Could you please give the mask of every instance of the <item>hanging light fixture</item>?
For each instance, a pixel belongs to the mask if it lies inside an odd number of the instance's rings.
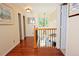
[[[25,9],[27,13],[30,13],[31,12],[31,8],[27,8]]]

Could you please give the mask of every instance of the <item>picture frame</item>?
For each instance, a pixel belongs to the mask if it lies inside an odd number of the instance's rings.
[[[69,6],[69,10],[68,11],[69,17],[71,17],[79,15],[79,3],[69,3],[68,8]]]
[[[0,6],[0,25],[13,24],[13,17],[12,19],[13,13],[11,7],[8,6],[8,5],[1,3]]]
[[[28,20],[28,24],[35,24],[35,22],[36,22],[34,17],[29,17],[27,18]]]

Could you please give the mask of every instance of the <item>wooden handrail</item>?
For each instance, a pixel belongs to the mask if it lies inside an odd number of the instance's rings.
[[[52,29],[53,30],[57,30],[57,28],[34,28],[34,30],[51,30]]]

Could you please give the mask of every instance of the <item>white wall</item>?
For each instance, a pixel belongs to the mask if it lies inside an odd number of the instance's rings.
[[[22,35],[21,33],[22,37],[21,40],[24,40],[24,28],[23,24],[24,26],[23,21],[23,16],[25,16],[25,20],[27,20],[25,9],[22,8],[16,5],[14,4],[16,3],[11,4],[13,3],[9,3],[9,5],[12,5],[17,12],[17,14],[20,13],[21,15],[21,28],[22,26],[21,31]]]
[[[28,21],[26,17],[26,36],[34,36],[34,32],[33,28],[34,28],[34,24],[28,24]],[[52,28],[56,28],[56,21],[57,21],[56,17],[53,16],[52,18],[52,16],[50,17],[49,18],[50,14],[48,17],[48,27]],[[38,21],[35,25],[39,26],[38,25]],[[51,15],[53,15],[54,11],[53,13]],[[55,13],[54,15],[56,16]]]
[[[79,16],[75,16],[73,17],[67,17],[67,31],[66,44],[66,51],[65,55],[70,56],[79,56],[79,50],[78,52],[79,48],[78,46],[79,44],[79,25],[78,27],[79,23]],[[73,12],[75,11],[71,12],[71,14],[75,13]],[[79,11],[79,10],[76,10],[76,12]]]
[[[57,27],[57,10],[55,10],[50,14],[48,16],[48,27],[55,28]]]
[[[79,16],[73,16],[75,17],[70,17],[67,22],[67,27],[68,25],[67,30],[67,48],[66,46],[67,50],[66,48],[67,52],[66,55],[75,56],[79,56],[79,46],[78,48],[79,42],[79,25],[78,27],[79,23]]]
[[[52,27],[57,28],[57,35],[56,40],[57,46],[56,46],[59,50],[60,46],[60,5],[58,3],[58,6],[57,4],[55,8],[57,9],[55,9],[49,14],[47,14],[48,18],[49,18],[48,21],[48,26],[54,28]],[[28,25],[26,22],[26,36],[31,36],[31,33],[29,28],[28,30]],[[39,15],[39,12],[38,14],[34,14],[32,13],[31,17],[32,15],[36,17],[38,16],[42,16],[41,11]],[[37,10],[36,7],[35,10]],[[27,22],[27,20],[25,21]],[[52,9],[51,8],[51,10],[52,10]],[[43,11],[42,10],[42,12],[43,12]],[[49,12],[50,12],[50,11],[49,10]]]
[[[12,15],[13,13],[13,19],[12,17],[13,23],[12,25],[0,25],[0,55],[5,55],[12,49],[20,42],[19,35],[19,30],[18,17],[18,12],[22,12],[20,11],[14,6],[10,4],[6,4],[10,7],[11,7],[12,11],[13,9]]]
[[[26,15],[27,16],[25,13],[25,11],[20,8],[19,8],[13,4],[6,4],[9,5],[12,9],[13,10],[13,14],[15,14],[13,15],[13,18],[12,18],[14,23],[12,25],[0,25],[0,55],[4,55],[9,52],[12,48],[15,47],[20,41],[19,41],[20,39],[19,39],[19,24],[18,24],[18,12],[21,13],[21,15],[23,16],[23,15]],[[61,35],[59,34],[59,20],[60,20],[60,16],[59,17],[60,13],[59,12],[60,12],[60,7],[57,5],[57,9],[54,9],[54,11],[50,14],[49,18],[50,18],[49,25],[50,27],[54,27],[57,26],[57,39],[56,39],[56,42],[57,42],[57,48],[59,48],[59,35]],[[29,36],[29,33],[32,33],[30,32],[31,30],[28,29],[28,24],[26,23],[26,36]],[[24,39],[24,33],[23,33],[24,32],[23,29],[22,29],[22,39]],[[36,15],[39,16],[40,15],[34,14],[35,17]],[[27,22],[27,17],[26,17],[26,22]],[[56,20],[57,20],[57,23],[56,23]],[[23,25],[22,25],[22,28],[23,28]],[[23,17],[21,17],[23,19]],[[23,23],[23,21],[21,21]],[[35,10],[38,11],[36,10],[37,8]],[[42,12],[43,12],[44,10]],[[39,9],[38,9],[39,10]],[[50,12],[50,11],[49,11]],[[41,14],[41,13],[40,13]],[[52,16],[51,16],[52,15]],[[28,34],[28,35],[27,35]],[[31,34],[30,35],[31,35]],[[14,42],[15,41],[15,42]]]
[[[26,36],[29,37],[34,36],[34,29],[33,31],[34,24],[28,24],[28,18],[27,20],[28,17],[32,17],[34,16],[30,13],[26,13],[26,20],[25,19],[26,23]]]
[[[57,20],[57,25],[56,23],[57,27],[57,33],[56,42],[57,44],[56,45],[57,49],[60,49],[60,5],[58,5],[56,10],[57,14],[57,18],[56,16]]]
[[[56,26],[57,14],[56,7],[57,9],[57,4],[53,5],[55,4],[47,4],[49,5],[45,4],[46,5],[42,4],[43,5],[38,4],[36,5],[34,4],[29,6],[32,8],[32,13],[26,13],[27,17],[36,17],[36,21],[38,17],[43,17],[45,12],[47,14],[44,16],[48,17],[48,27],[56,28]],[[26,20],[26,25],[27,23],[26,28],[26,36],[34,36],[33,25],[31,24],[27,24],[28,20]],[[38,25],[38,23],[37,21],[35,25],[39,26]],[[38,11],[37,12],[37,10],[38,10]],[[49,10],[50,10],[50,11],[49,12]]]

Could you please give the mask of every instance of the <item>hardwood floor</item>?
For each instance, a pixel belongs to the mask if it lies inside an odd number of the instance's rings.
[[[26,38],[25,40],[21,41],[21,43],[16,46],[13,50],[9,52],[6,56],[64,56],[61,52],[61,51],[55,48],[38,48],[34,49],[33,46],[33,38],[32,37],[28,38],[30,37]]]

